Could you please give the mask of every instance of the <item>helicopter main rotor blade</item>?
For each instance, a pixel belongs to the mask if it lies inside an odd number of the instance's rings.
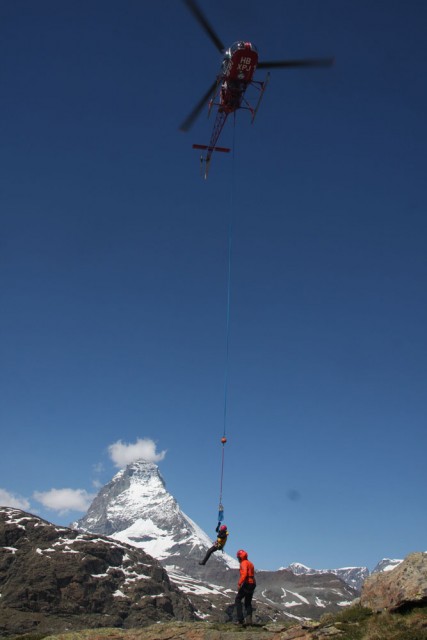
[[[211,39],[214,44],[221,54],[225,49],[224,45],[218,36],[197,4],[195,0],[183,0],[196,19]]]
[[[307,59],[295,60],[273,61],[269,61],[259,62],[257,66],[258,69],[285,68],[318,67],[329,67],[334,65],[335,59],[333,58]]]
[[[179,128],[183,131],[188,131],[191,127],[205,105],[213,93],[217,85],[217,80],[215,80],[188,116],[182,123]]]

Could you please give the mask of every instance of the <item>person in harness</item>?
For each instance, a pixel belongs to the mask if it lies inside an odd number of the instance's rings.
[[[226,525],[221,525],[219,521],[216,529],[217,535],[217,539],[214,543],[208,550],[206,554],[204,559],[198,565],[205,565],[208,560],[213,553],[219,550],[223,550],[224,547],[227,541],[227,538],[229,534]]]
[[[243,550],[239,550],[236,555],[240,565],[240,575],[238,585],[238,592],[235,598],[235,603],[238,622],[238,625],[253,624],[252,617],[253,610],[252,607],[252,598],[256,587],[255,572],[253,563],[249,561],[247,552]],[[246,614],[246,621],[244,618],[243,613],[242,600],[244,599]]]

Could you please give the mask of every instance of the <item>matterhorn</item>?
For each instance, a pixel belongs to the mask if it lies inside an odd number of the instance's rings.
[[[202,567],[198,564],[212,543],[211,538],[181,510],[173,496],[166,490],[165,483],[156,464],[138,459],[116,474],[110,482],[101,489],[83,518],[74,523],[71,527],[87,532],[102,534],[143,549],[147,553],[160,561],[173,579],[179,583],[186,576],[212,580],[224,573],[224,570],[238,568],[238,562],[223,552],[217,552],[210,558],[208,566]]]

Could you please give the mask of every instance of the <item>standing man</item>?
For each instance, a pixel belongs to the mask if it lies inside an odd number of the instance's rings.
[[[247,552],[243,550],[239,550],[236,554],[240,564],[240,576],[238,584],[238,592],[236,596],[235,601],[238,623],[240,625],[244,625],[245,622],[243,614],[242,601],[244,599],[246,614],[246,624],[252,625],[252,599],[256,586],[255,573],[253,563],[249,561]]]

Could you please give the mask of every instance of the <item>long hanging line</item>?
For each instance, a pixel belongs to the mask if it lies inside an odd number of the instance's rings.
[[[234,198],[234,162],[235,156],[234,152],[235,146],[235,123],[236,119],[234,112],[233,128],[233,132],[231,185],[230,208],[230,213],[228,233],[228,264],[227,287],[226,324],[226,349],[225,368],[224,391],[223,431],[223,435],[221,439],[222,447],[221,466],[220,489],[218,518],[218,522],[222,522],[224,518],[224,508],[222,502],[223,486],[224,464],[225,445],[227,441],[226,435],[227,419],[228,397],[229,350],[230,318],[231,284],[231,268],[232,248],[233,226]]]

